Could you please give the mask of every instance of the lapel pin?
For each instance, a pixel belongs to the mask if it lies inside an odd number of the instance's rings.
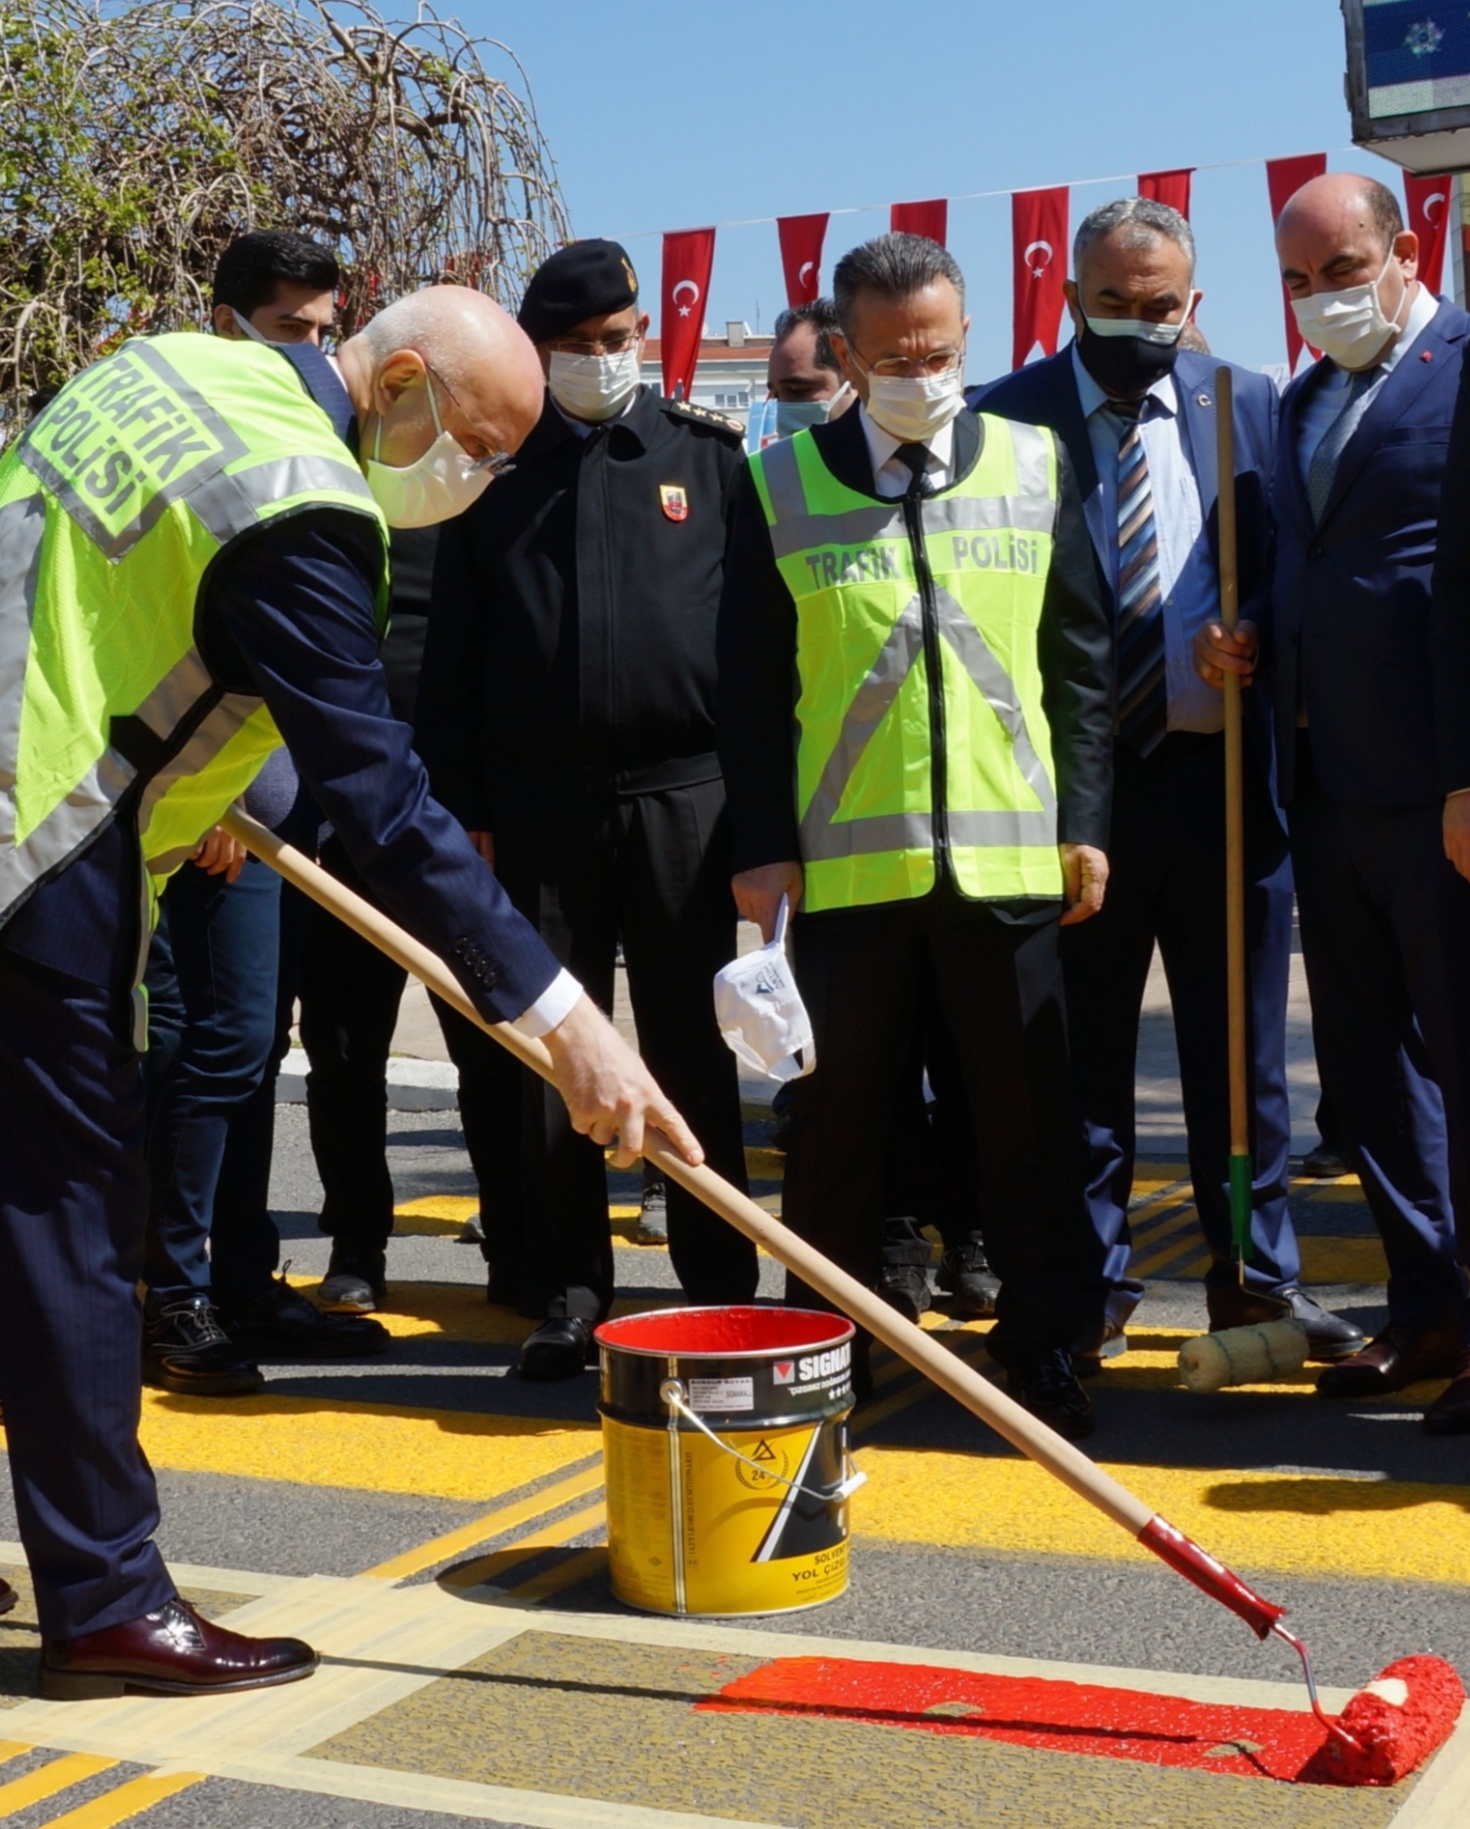
[[[1420,360],[1425,363],[1432,361],[1432,351],[1426,350],[1421,352]]]
[[[1197,404],[1201,407],[1208,407],[1211,403],[1211,396],[1207,393],[1202,392],[1197,397]]]

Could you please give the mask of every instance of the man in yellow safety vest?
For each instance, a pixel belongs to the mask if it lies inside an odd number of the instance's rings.
[[[1081,510],[1065,457],[1049,433],[965,409],[963,277],[949,253],[927,239],[893,233],[849,252],[836,267],[837,352],[861,409],[752,455],[732,501],[719,634],[719,738],[734,831],[737,904],[770,938],[783,895],[804,910],[793,928],[798,982],[814,1025],[816,1072],[795,1082],[784,1198],[786,1221],[870,1286],[878,1277],[888,1116],[925,996],[931,993],[953,1041],[958,1085],[940,1091],[962,1102],[974,1125],[987,1247],[1002,1284],[992,1348],[1019,1400],[1071,1437],[1089,1433],[1093,1415],[1066,1353],[1101,1299],[1071,1108],[1056,927],[1096,913],[1106,882],[1113,707],[1109,630]]]

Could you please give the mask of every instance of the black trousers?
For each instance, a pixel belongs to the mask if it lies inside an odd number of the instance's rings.
[[[387,1128],[386,1069],[407,973],[325,910],[312,909],[302,969],[300,1035],[310,1062],[306,1094],[311,1142],[324,1193],[320,1225],[344,1258],[380,1253],[393,1229],[394,1192],[386,1160]],[[435,997],[432,1001],[451,1057],[458,1069],[461,1125],[479,1188],[486,1257],[513,1270],[519,1254],[522,1219],[519,1161],[521,1070],[508,1052]],[[322,865],[363,899],[380,906],[337,838],[332,838],[322,847]]]
[[[742,1190],[746,1186],[738,1079],[734,1057],[720,1037],[714,1016],[712,976],[735,955],[736,937],[723,783],[717,781],[614,800],[589,798],[543,806],[495,829],[496,871],[516,907],[536,925],[547,945],[606,1012],[613,1007],[616,948],[621,938],[640,1050],[651,1071],[700,1139],[712,1167]],[[600,1319],[612,1302],[615,1280],[603,1151],[572,1129],[562,1099],[551,1087],[522,1069],[527,1237],[522,1288],[523,1308]],[[759,1279],[755,1247],[672,1182],[667,1189],[670,1254],[684,1291],[695,1304],[733,1304],[752,1300]]]
[[[1305,730],[1298,745],[1296,787],[1290,813],[1303,953],[1311,998],[1314,1039],[1323,1088],[1381,1234],[1389,1265],[1388,1304],[1391,1318],[1410,1327],[1458,1323],[1470,1345],[1470,1316],[1461,1264],[1470,1256],[1470,887],[1443,855],[1441,806],[1358,807],[1332,800],[1318,782]]]
[[[167,1602],[175,1590],[151,1538],[159,1517],[154,1478],[137,1439],[141,1404],[141,1312],[137,1297],[147,1206],[143,1085],[139,1056],[132,1044],[129,986],[89,984],[0,948],[0,1387],[20,1534],[34,1578],[41,1632],[69,1638],[135,1619]]]
[[[930,1070],[951,1059],[957,1084],[935,1084],[940,1101],[961,1100],[974,1136],[976,1188],[988,1256],[1002,1283],[993,1345],[1001,1352],[1066,1346],[1098,1321],[1102,1308],[1101,1251],[1085,1213],[1080,1146],[1073,1121],[1057,926],[1013,926],[945,885],[920,900],[799,916],[794,925],[796,976],[815,1030],[816,1072],[794,1083],[783,1208],[785,1222],[864,1284],[876,1283],[882,1252],[885,1180],[892,1116],[926,1004],[939,1012],[953,1049],[930,1055]],[[811,1292],[791,1278],[787,1299],[810,1303]]]

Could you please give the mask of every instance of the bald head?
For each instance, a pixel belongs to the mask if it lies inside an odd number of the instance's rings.
[[[1356,371],[1379,363],[1404,329],[1417,290],[1418,237],[1403,228],[1402,217],[1393,193],[1374,179],[1339,172],[1312,179],[1291,196],[1276,224],[1276,243],[1282,276],[1309,341],[1318,342],[1311,329],[1315,322],[1326,339],[1332,326],[1321,320],[1320,308],[1301,303],[1322,295],[1364,287],[1375,287],[1379,306],[1391,329],[1385,337],[1365,337],[1340,352],[1327,342],[1325,351],[1343,366]]]
[[[414,462],[434,439],[434,408],[443,424],[473,458],[517,450],[539,418],[544,404],[544,381],[534,346],[508,313],[483,294],[465,287],[439,284],[409,295],[380,312],[339,351],[343,377],[357,412],[364,451],[377,450],[382,462],[399,467]],[[430,405],[430,372],[441,388]]]

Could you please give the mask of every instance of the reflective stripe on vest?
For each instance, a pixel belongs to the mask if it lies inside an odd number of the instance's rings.
[[[268,521],[303,510],[329,506],[373,519],[383,539],[385,560],[379,591],[379,629],[386,613],[386,527],[360,471],[288,361],[266,346],[179,333],[129,342],[70,383],[0,460],[0,922],[97,835],[127,795],[152,875],[167,875],[246,786],[280,739],[258,696],[224,692],[193,643],[198,590],[221,552]]]
[[[845,488],[827,470],[809,433],[769,446],[751,461],[767,510],[774,554],[796,602],[798,621],[798,802],[808,907],[818,909],[923,895],[937,878],[936,853],[942,839],[963,892],[988,899],[1060,895],[1056,802],[1035,646],[1056,511],[1055,450],[1048,432],[985,416],[985,444],[969,477],[921,504],[922,540],[915,550],[901,500],[877,502]],[[937,740],[926,654],[926,591],[942,680],[945,810],[939,829],[932,790]],[[994,720],[969,717],[960,682],[982,699]],[[870,633],[881,637],[876,653],[857,665],[852,651]],[[871,758],[886,741],[892,767],[874,779]],[[1015,656],[1010,665],[996,650],[996,638]],[[862,810],[875,799],[890,803],[877,811]]]

